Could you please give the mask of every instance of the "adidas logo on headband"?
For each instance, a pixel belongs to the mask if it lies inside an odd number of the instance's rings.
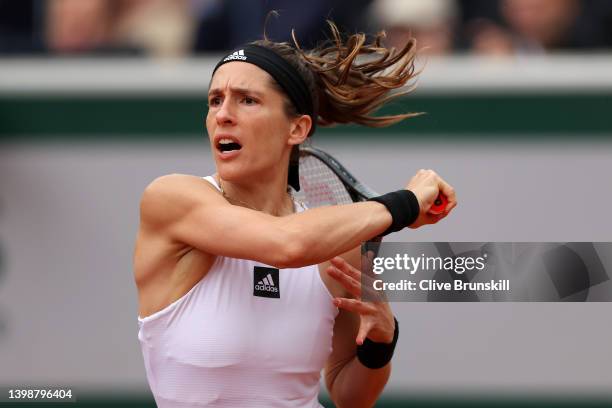
[[[233,60],[247,60],[247,58],[244,54],[244,50],[242,48],[241,50],[233,52],[232,54],[223,59],[223,62],[225,62]]]

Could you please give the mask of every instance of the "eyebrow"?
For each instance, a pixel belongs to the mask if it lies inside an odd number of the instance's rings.
[[[263,93],[261,92],[246,88],[232,87],[230,87],[230,91],[237,94],[246,95],[248,94],[253,95],[258,97],[262,97]],[[212,88],[214,89],[210,89],[208,95],[217,95],[222,93],[222,89],[220,88]]]

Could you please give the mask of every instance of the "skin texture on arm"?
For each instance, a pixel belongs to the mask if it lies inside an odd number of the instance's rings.
[[[362,242],[385,230],[391,224],[391,217],[383,205],[373,202],[362,203],[314,209],[304,212],[278,217],[230,204],[205,181],[197,177],[181,175],[168,175],[156,180],[147,187],[141,202],[141,221],[150,229],[154,229],[172,241],[180,242],[206,253],[244,259],[251,259],[281,268],[298,267],[320,263],[357,246]]]

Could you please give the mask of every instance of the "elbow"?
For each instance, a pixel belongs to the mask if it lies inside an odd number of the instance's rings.
[[[329,391],[330,396],[336,407],[341,408],[347,407],[356,408],[369,408],[374,407],[384,388],[390,376],[391,370],[391,363],[379,369],[367,369],[359,363],[356,357],[333,371],[326,372],[326,385]]]
[[[350,395],[346,395],[344,396],[330,393],[330,397],[337,408],[371,408],[375,407],[378,397],[377,395],[373,397],[368,395],[361,396],[359,391],[355,391]]]

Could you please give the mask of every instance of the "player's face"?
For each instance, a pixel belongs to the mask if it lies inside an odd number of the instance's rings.
[[[206,120],[207,129],[217,169],[221,177],[226,180],[237,180],[246,177],[267,177],[288,164],[284,158],[288,157],[291,147],[288,143],[291,122],[284,110],[284,97],[273,85],[273,79],[269,74],[256,66],[248,63],[237,61],[224,64],[216,72],[211,81],[208,102],[209,108]]]

